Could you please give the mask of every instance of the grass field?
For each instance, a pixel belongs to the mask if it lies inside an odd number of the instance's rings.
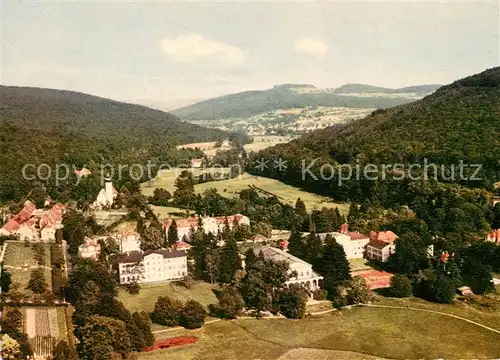
[[[199,337],[199,343],[182,348],[140,354],[140,359],[151,360],[170,358],[181,359],[245,360],[250,359],[277,359],[293,348],[311,348],[347,351],[367,355],[354,358],[350,352],[336,359],[353,359],[368,358],[368,355],[392,359],[441,358],[468,358],[485,359],[498,358],[500,354],[500,335],[463,321],[439,315],[421,316],[410,310],[371,308],[354,308],[298,321],[278,319],[223,321],[205,325],[201,330],[193,331],[181,330],[157,334],[164,338],[189,334]]]
[[[254,176],[246,173],[234,179],[199,184],[195,185],[196,192],[200,193],[210,188],[214,188],[218,190],[219,194],[229,197],[234,197],[239,196],[239,191],[246,189],[251,185],[261,188],[272,193],[281,198],[282,202],[292,205],[294,205],[299,196],[305,203],[308,211],[318,208],[326,207],[331,208],[337,206],[342,213],[347,214],[348,210],[348,204],[343,204],[335,203],[326,197],[307,192],[295,187],[283,183],[277,180],[258,176]]]
[[[274,136],[270,135],[268,136],[253,136],[254,142],[243,146],[248,153],[252,151],[257,152],[266,148],[274,146],[281,143],[286,143],[294,139],[288,136]]]
[[[38,267],[31,245],[26,246],[24,242],[14,242],[10,241],[6,242],[7,248],[6,248],[3,260],[5,269],[10,272],[12,281],[13,284],[18,286],[18,290],[22,292],[33,293],[29,290],[25,290],[30,278],[31,271]],[[49,290],[51,289],[52,279],[51,271],[50,246],[51,245],[45,244],[45,256],[44,267],[45,279]]]
[[[123,289],[119,289],[118,299],[124,303],[125,307],[131,311],[142,311],[140,310],[151,311],[154,309],[154,304],[159,296],[168,296],[172,298],[178,299],[184,302],[189,299],[193,299],[206,306],[218,302],[212,291],[212,288],[217,288],[217,286],[202,282],[197,282],[189,289],[171,282],[169,283],[159,284],[141,285],[140,293],[135,295],[131,295]]]

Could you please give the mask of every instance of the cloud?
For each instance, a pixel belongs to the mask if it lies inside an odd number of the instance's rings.
[[[313,55],[320,56],[326,54],[328,47],[325,43],[320,40],[313,38],[305,37],[307,38],[302,38],[298,40],[294,43],[294,49],[299,52],[307,53]]]
[[[174,39],[166,38],[162,41],[162,47],[164,51],[173,61],[181,63],[191,63],[202,60],[209,60],[223,63],[227,65],[234,65],[243,64],[247,59],[249,54],[248,50],[244,50],[237,47],[212,40],[197,34],[188,34],[186,35],[181,35]]]

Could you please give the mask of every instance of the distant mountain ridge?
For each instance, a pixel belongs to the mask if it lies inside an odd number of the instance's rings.
[[[399,89],[391,89],[359,84],[347,84],[335,89],[321,89],[309,84],[280,84],[266,90],[252,90],[213,98],[173,110],[172,113],[183,120],[209,120],[235,118],[245,118],[280,109],[301,108],[312,106],[361,108],[386,108],[411,102],[431,93],[441,85],[422,85]]]
[[[317,193],[339,192],[335,196],[342,197],[343,188],[335,188],[333,180],[323,181],[303,181],[302,160],[307,164],[312,163],[314,159],[322,159],[315,162],[318,167],[323,163],[334,164],[352,164],[360,162],[367,164],[421,164],[425,160],[431,164],[481,164],[481,178],[472,185],[490,187],[500,179],[500,106],[500,67],[496,67],[441,87],[434,93],[418,101],[383,110],[374,111],[370,116],[351,122],[344,126],[331,127],[309,133],[296,140],[264,150],[255,155],[256,159],[272,162],[278,159],[286,160],[289,166],[285,171],[279,171],[270,167],[263,173],[251,168],[252,172],[306,188]],[[457,175],[450,181],[457,182],[466,181]],[[351,183],[354,186],[361,186],[359,181]]]
[[[57,164],[67,164],[71,166],[82,166],[92,162],[98,164],[144,164],[150,159],[163,159],[164,163],[174,160],[177,153],[175,146],[184,143],[212,141],[229,137],[227,133],[216,129],[209,129],[181,121],[172,114],[142,106],[115,101],[86,94],[71,91],[25,87],[0,86],[0,174],[8,174],[8,176],[0,176],[0,202],[19,198],[27,193],[34,182],[22,176],[22,169],[27,163],[34,168],[41,164],[46,164],[53,170]],[[47,180],[46,184],[55,181],[53,177]]]
[[[387,94],[396,93],[420,93],[429,94],[435,91],[444,85],[439,84],[417,85],[394,89],[364,84],[345,84],[338,88],[333,91],[334,93],[339,94],[366,93],[389,93]]]

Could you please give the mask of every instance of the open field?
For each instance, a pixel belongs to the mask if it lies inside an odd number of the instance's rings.
[[[498,358],[500,354],[500,335],[464,321],[440,315],[420,316],[413,311],[404,309],[355,308],[350,310],[337,311],[322,316],[304,319],[299,321],[280,319],[221,321],[206,325],[199,331],[178,330],[158,334],[158,337],[166,338],[183,335],[193,335],[198,337],[200,341],[187,347],[140,354],[139,359],[152,360],[168,358],[183,359],[233,359],[237,360],[258,359],[278,359],[290,350],[297,348],[310,348],[347,351],[361,354],[356,358],[351,352],[335,359],[365,359],[371,356],[395,359],[436,358],[478,358],[485,359]]]
[[[219,194],[230,197],[234,197],[239,196],[239,191],[246,189],[251,185],[261,188],[280,197],[283,202],[294,206],[298,196],[304,201],[308,210],[309,211],[315,208],[321,209],[323,207],[338,207],[342,213],[347,214],[349,205],[336,203],[325,197],[307,192],[300,189],[283,183],[277,180],[253,175],[246,173],[234,179],[199,184],[195,185],[196,192],[200,193],[210,188],[214,188],[218,190]]]
[[[249,173],[245,173],[240,176],[231,180],[213,181],[195,185],[196,193],[201,193],[207,189],[214,188],[223,196],[230,197],[238,197],[241,190],[248,189],[250,185],[258,187],[270,192],[282,198],[282,201],[291,205],[295,205],[296,200],[299,196],[305,203],[309,211],[315,208],[321,209],[323,207],[338,207],[342,213],[347,214],[348,210],[348,204],[336,203],[332,202],[329,198],[307,192],[298,188],[285,184],[277,180],[248,174]],[[141,192],[147,196],[151,196],[156,188],[163,188],[173,193],[175,189],[174,185],[177,178],[184,169],[178,168],[168,170],[164,170],[155,178],[147,182],[141,184]],[[179,208],[159,207],[155,207],[155,212],[160,213],[160,217],[171,212],[178,212]],[[204,170],[196,168],[189,169],[196,177]],[[227,168],[214,168],[210,170],[213,173],[219,171],[227,171]]]
[[[306,359],[311,360],[376,360],[385,360],[382,358],[348,351],[334,350],[329,350],[306,348],[291,349],[277,360],[302,360]]]
[[[14,241],[9,241],[5,243],[7,247],[4,255],[3,262],[6,270],[10,272],[12,281],[13,284],[17,284],[19,291],[24,292],[33,293],[29,290],[25,290],[30,278],[31,271],[39,267],[35,259],[34,252],[30,243],[27,247],[24,242]],[[44,244],[45,250],[45,255],[43,269],[45,275],[45,279],[49,290],[51,289],[52,279],[51,269],[50,248],[50,244]]]
[[[131,311],[143,311],[141,310],[152,311],[154,308],[154,304],[159,296],[168,296],[172,298],[178,299],[184,302],[189,299],[193,299],[206,306],[213,303],[217,303],[217,300],[211,289],[218,286],[202,282],[195,283],[190,289],[177,285],[172,282],[168,283],[144,285],[141,285],[140,293],[135,295],[130,294],[123,288],[119,289],[118,299],[124,303],[125,307]]]
[[[281,143],[286,143],[294,139],[293,137],[287,136],[279,136],[266,135],[262,136],[253,136],[254,142],[243,146],[248,153],[252,151],[257,152],[266,148],[274,146]]]
[[[186,211],[186,209],[183,209],[175,207],[169,207],[150,205],[151,208],[155,214],[160,220],[167,219],[172,219],[185,218],[185,217],[193,215],[195,212],[191,210]]]
[[[141,184],[141,192],[146,196],[152,196],[155,189],[158,188],[162,188],[167,190],[172,193],[175,189],[174,185],[176,180],[183,170],[189,170],[195,178],[205,172],[213,174],[217,173],[225,173],[229,171],[229,168],[209,168],[205,169],[201,168],[171,168],[173,169],[164,170],[160,171],[155,178]]]

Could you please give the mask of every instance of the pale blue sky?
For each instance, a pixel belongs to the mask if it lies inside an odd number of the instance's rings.
[[[268,88],[279,83],[308,83],[321,87],[336,87],[348,82],[367,83],[380,86],[399,87],[415,84],[444,83],[499,65],[499,5],[496,1],[482,3],[412,2],[393,1],[385,3],[361,2],[240,3],[80,2],[45,2],[11,1],[2,4],[2,84],[36,86],[74,90],[125,101],[152,104],[167,108],[182,105],[190,100],[198,100],[243,90]]]

